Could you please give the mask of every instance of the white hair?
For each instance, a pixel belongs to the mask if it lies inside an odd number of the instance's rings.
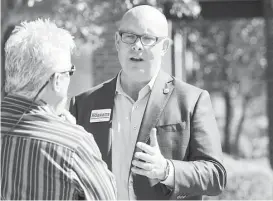
[[[5,45],[5,73],[6,71],[5,90],[7,93],[16,94],[33,98],[42,86],[50,77],[54,72],[58,72],[60,56],[64,54],[64,53],[71,54],[75,46],[73,38],[69,32],[56,26],[56,24],[47,19],[36,19],[38,20],[27,22],[23,22],[18,26],[16,26]]]

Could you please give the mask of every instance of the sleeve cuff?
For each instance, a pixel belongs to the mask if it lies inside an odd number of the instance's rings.
[[[161,183],[166,185],[167,186],[171,188],[174,188],[174,167],[172,162],[168,160],[167,161],[169,165],[169,169],[170,168],[168,177],[165,179],[167,180],[161,181]]]

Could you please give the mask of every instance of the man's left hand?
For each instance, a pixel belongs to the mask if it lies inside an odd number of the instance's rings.
[[[157,179],[160,181],[164,179],[165,177],[165,170],[167,166],[167,161],[163,156],[160,151],[157,139],[156,133],[156,129],[154,128],[153,128],[150,134],[150,145],[140,142],[137,143],[137,147],[144,151],[145,152],[136,152],[134,156],[135,157],[132,163],[135,166],[131,169],[133,173],[145,176],[151,179]]]

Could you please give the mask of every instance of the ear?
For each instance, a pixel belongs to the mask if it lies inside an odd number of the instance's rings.
[[[52,83],[53,89],[55,92],[60,92],[61,88],[60,75],[61,74],[55,73],[52,79]]]
[[[163,41],[162,52],[162,56],[164,56],[168,50],[171,44],[171,39],[167,38]]]
[[[115,42],[116,50],[119,51],[120,40],[120,36],[118,32],[116,32],[115,35]]]

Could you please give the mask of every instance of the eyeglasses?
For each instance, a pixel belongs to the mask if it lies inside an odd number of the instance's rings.
[[[121,41],[127,44],[134,44],[137,40],[139,38],[143,46],[152,46],[160,39],[167,38],[165,37],[159,37],[148,35],[140,35],[132,33],[125,32],[121,31],[119,31],[119,35],[121,36]]]
[[[72,65],[70,70],[61,72],[58,73],[67,73],[68,72],[70,77],[71,76],[72,76],[76,70],[76,69],[75,65]]]

